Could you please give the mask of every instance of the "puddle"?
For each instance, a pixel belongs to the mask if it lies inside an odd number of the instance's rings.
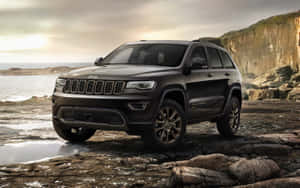
[[[86,147],[79,145],[67,143],[60,141],[32,141],[30,142],[24,142],[20,143],[6,144],[0,147],[0,165],[20,163],[31,163],[35,162],[49,159],[61,156],[73,155],[80,152],[86,152],[89,150]]]

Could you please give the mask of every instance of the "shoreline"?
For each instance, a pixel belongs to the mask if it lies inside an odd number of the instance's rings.
[[[86,66],[75,67],[61,66],[57,66],[59,67],[55,67],[37,68],[13,68],[2,70],[0,70],[0,76],[20,76],[31,75],[48,75],[59,74],[71,71],[77,69],[85,67]]]

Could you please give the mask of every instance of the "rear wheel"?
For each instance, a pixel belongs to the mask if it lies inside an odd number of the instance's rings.
[[[93,136],[96,130],[87,128],[64,128],[62,124],[55,120],[53,120],[53,125],[56,132],[59,136],[65,140],[67,140],[71,142],[83,142]]]
[[[221,118],[217,120],[217,127],[218,131],[222,136],[226,137],[230,137],[234,136],[237,132],[239,128],[240,122],[240,115],[241,107],[239,99],[236,97],[232,97],[230,103],[228,107],[225,111],[225,115]]]
[[[181,106],[177,102],[173,100],[168,99],[163,102],[157,114],[155,119],[154,124],[149,133],[145,133],[141,136],[146,145],[152,147],[166,149],[173,148],[180,144],[182,140],[185,133],[186,127],[186,121],[184,112]]]

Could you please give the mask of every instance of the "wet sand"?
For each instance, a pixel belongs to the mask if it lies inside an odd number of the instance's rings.
[[[0,186],[29,187],[76,187],[157,187],[165,185],[172,170],[160,165],[165,162],[189,159],[199,154],[221,153],[234,156],[241,156],[251,158],[259,156],[271,158],[277,162],[281,168],[284,175],[300,169],[300,140],[284,141],[276,140],[276,134],[285,134],[290,133],[296,135],[300,134],[300,103],[275,101],[263,102],[244,102],[241,119],[241,128],[239,134],[235,139],[227,140],[219,136],[213,123],[206,122],[188,127],[184,143],[181,148],[175,151],[152,151],[144,147],[138,136],[128,136],[125,132],[109,131],[97,131],[95,135],[85,143],[77,145],[66,142],[58,138],[52,127],[51,120],[51,103],[49,99],[20,103],[1,103],[0,111]],[[272,144],[273,150],[267,149],[257,153],[240,148],[250,144]],[[275,145],[280,148],[280,146],[286,146],[293,149],[288,152],[282,150],[278,151]]]

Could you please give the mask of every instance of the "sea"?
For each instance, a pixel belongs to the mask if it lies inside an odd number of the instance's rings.
[[[55,75],[32,75],[26,76],[22,75],[12,76],[0,76],[0,102],[16,102],[28,100],[34,96],[38,97],[51,96],[54,88],[56,78],[60,75],[57,74]],[[94,63],[0,63],[0,70],[6,70],[12,68],[38,68],[57,67],[62,66],[75,67],[90,66]]]

